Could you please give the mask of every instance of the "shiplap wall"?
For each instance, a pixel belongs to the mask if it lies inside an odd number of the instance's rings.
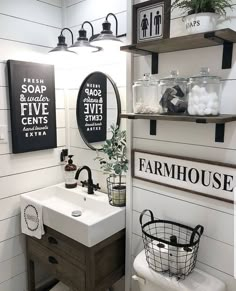
[[[65,146],[65,120],[64,91],[60,80],[56,77],[56,98],[58,149],[19,154],[12,154],[11,143],[11,132],[7,74],[6,69],[6,60],[11,59],[41,62],[47,62],[45,57],[48,50],[56,45],[58,35],[62,26],[62,4],[60,0],[45,0],[41,1],[37,0],[9,0],[5,1],[0,1],[0,106],[0,125],[6,125],[8,129],[9,144],[0,144],[0,259],[0,291],[26,291],[25,241],[20,229],[20,194],[54,184],[63,181],[63,175],[59,161],[59,155],[61,147]]]
[[[140,214],[143,209],[151,209],[157,218],[172,220],[195,227],[199,223],[205,227],[205,232],[202,238],[199,253],[197,267],[224,281],[227,286],[227,291],[234,291],[236,287],[236,281],[233,277],[234,272],[233,263],[233,245],[234,237],[233,206],[225,203],[184,192],[134,179],[132,190],[132,246],[131,261],[143,248],[139,219]],[[203,159],[228,163],[236,164],[236,121],[226,125],[225,143],[219,144],[214,142],[214,125],[201,125],[190,123],[157,121],[157,136],[149,136],[149,121],[138,120],[133,122],[133,148],[143,150]],[[222,96],[221,113],[236,114],[236,106],[235,90],[236,82],[236,48],[234,44],[233,65],[231,70],[221,70],[222,54],[222,46],[162,54],[159,57],[159,73],[156,78],[167,77],[172,69],[178,69],[182,76],[190,76],[198,74],[201,67],[209,67],[212,74],[221,76],[223,89]],[[140,78],[143,74],[151,71],[151,57],[133,56],[134,80]],[[171,37],[185,35],[180,11],[173,11],[171,19]],[[236,23],[236,8],[233,12],[228,11],[232,21],[221,19],[218,28],[229,27],[235,29]],[[138,291],[137,285],[133,282],[132,291]],[[139,3],[144,1],[134,1]]]
[[[101,171],[98,162],[93,160],[96,156],[96,152],[89,149],[80,136],[76,119],[76,104],[78,92],[83,79],[89,74],[94,71],[100,71],[107,74],[113,79],[117,86],[120,94],[123,113],[126,109],[126,55],[118,50],[95,53],[84,56],[79,56],[77,61],[79,65],[79,68],[70,68],[68,71],[68,75],[66,87],[69,107],[70,147],[72,154],[74,154],[74,161],[78,166],[87,165],[92,168],[94,182],[99,182],[103,191],[106,191],[106,178]],[[89,21],[93,24],[95,34],[100,33],[102,29],[102,23],[109,12],[113,13],[118,17],[119,29],[118,33],[122,34],[126,33],[126,9],[127,4],[125,0],[116,1],[116,0],[109,1],[105,0],[100,0],[98,6],[98,1],[94,0],[76,1],[78,0],[66,0],[66,16],[65,18],[66,24],[73,32],[74,36],[78,37],[78,31],[85,20]],[[89,38],[91,35],[91,30],[89,25],[84,25]],[[115,25],[114,20],[112,17],[108,19],[112,25],[112,30],[115,31]],[[80,180],[86,178],[87,173],[81,173]]]

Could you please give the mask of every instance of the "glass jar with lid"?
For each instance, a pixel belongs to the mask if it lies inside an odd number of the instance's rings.
[[[210,76],[209,72],[210,72],[209,68],[201,68],[200,75],[189,78],[189,82],[188,86],[189,92],[189,96],[188,113],[191,115],[197,115],[201,116],[212,115],[218,115],[220,111],[220,100],[221,82],[221,78],[217,76]]]
[[[159,103],[158,85],[158,81],[150,74],[144,74],[143,78],[135,82],[133,86],[133,107],[134,113],[140,113],[155,114],[162,113],[162,108]]]
[[[172,70],[170,76],[167,77],[160,80],[160,92],[161,96],[160,101],[160,105],[162,106],[164,113],[170,113],[174,114],[185,113],[187,110],[188,105],[187,94],[187,79],[182,77],[179,77],[179,74],[177,70]]]

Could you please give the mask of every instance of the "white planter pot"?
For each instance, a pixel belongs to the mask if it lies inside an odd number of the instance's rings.
[[[218,14],[214,13],[197,13],[199,14],[194,14],[186,16],[184,19],[185,24],[185,28],[188,34],[191,34],[202,33],[215,30],[216,28],[218,18]]]

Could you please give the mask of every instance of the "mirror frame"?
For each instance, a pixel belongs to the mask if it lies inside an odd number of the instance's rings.
[[[117,85],[116,84],[112,78],[108,75],[100,71],[95,71],[87,75],[87,76],[83,81],[80,87],[77,97],[76,109],[76,113],[77,125],[81,136],[83,140],[88,147],[93,150],[100,151],[103,149],[101,148],[96,148],[89,143],[86,139],[79,125],[79,118],[78,114],[79,110],[78,109],[78,105],[81,93],[82,93],[82,89],[86,83],[87,81],[91,76],[92,75],[96,73],[99,73],[103,75],[110,81],[115,92],[117,105],[117,117],[116,124],[119,128],[120,127],[121,117],[121,103],[120,96]]]

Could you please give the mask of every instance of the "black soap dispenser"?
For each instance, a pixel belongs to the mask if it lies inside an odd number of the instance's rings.
[[[65,173],[65,187],[68,188],[76,188],[77,186],[77,181],[75,180],[75,176],[77,168],[75,164],[73,164],[73,160],[72,159],[73,155],[68,155],[69,158],[68,163],[65,167],[64,169]]]

